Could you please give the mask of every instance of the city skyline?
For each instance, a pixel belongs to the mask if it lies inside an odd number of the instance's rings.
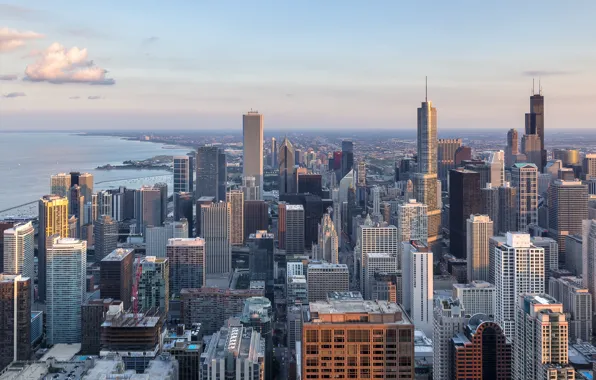
[[[181,3],[171,8],[153,2],[144,7],[142,20],[135,19],[133,7],[122,7],[107,27],[98,20],[108,19],[107,9],[90,9],[90,4],[67,2],[48,11],[41,1],[15,1],[0,5],[0,94],[1,130],[38,127],[42,120],[45,128],[93,129],[108,125],[131,129],[168,127],[206,129],[239,128],[239,114],[253,107],[267,115],[269,127],[277,129],[308,128],[414,128],[415,116],[410,109],[424,97],[423,76],[429,75],[429,98],[440,112],[439,129],[497,127],[522,129],[533,78],[540,79],[547,104],[547,130],[570,126],[584,128],[592,98],[591,85],[596,79],[590,72],[596,55],[580,47],[589,45],[589,15],[596,5],[589,2],[574,8],[552,2],[534,8],[529,4],[517,4],[513,13],[507,7],[485,5],[478,10],[439,3],[423,9],[381,1],[366,5],[350,2],[338,9],[330,5],[305,3],[289,5],[259,3],[250,7],[226,7],[219,4],[202,5]],[[566,26],[557,30],[547,27],[554,22]],[[430,40],[431,49],[416,42]],[[95,16],[92,21],[84,18],[91,10]],[[255,25],[254,16],[262,20]],[[57,68],[48,64],[60,62]]]

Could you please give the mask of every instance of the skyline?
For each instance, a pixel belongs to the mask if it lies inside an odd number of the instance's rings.
[[[596,29],[588,20],[596,5],[587,1],[574,8],[553,1],[524,3],[512,7],[483,4],[480,8],[449,5],[437,2],[425,8],[382,1],[370,3],[344,2],[341,8],[309,1],[288,5],[263,0],[254,5],[198,4],[149,2],[142,7],[118,4],[118,12],[111,12],[109,6],[96,10],[91,4],[64,1],[49,9],[43,1],[14,1],[0,4],[0,131],[20,129],[168,129],[241,129],[241,115],[252,108],[264,114],[265,129],[362,128],[415,130],[417,109],[424,100],[424,76],[429,75],[429,99],[438,110],[438,129],[523,129],[533,78],[540,79],[545,97],[546,130],[594,127],[584,121],[594,119],[588,106],[595,98],[590,90],[596,79],[590,68],[596,60],[596,53],[585,49]]]

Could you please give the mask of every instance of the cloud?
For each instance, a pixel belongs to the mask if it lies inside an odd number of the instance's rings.
[[[6,74],[8,75],[0,75],[0,81],[10,81],[17,80],[18,78],[18,76],[16,75]]]
[[[24,97],[27,95],[23,92],[13,92],[3,95],[4,98],[11,98]]]
[[[552,70],[551,71],[547,70],[528,70],[530,71],[525,71],[521,74],[524,76],[531,77],[540,77],[557,76],[570,75],[575,73],[574,71]]]
[[[99,100],[103,98],[100,96],[88,96],[88,98],[86,99],[91,100]]]
[[[149,45],[154,43],[158,41],[159,39],[159,37],[155,36],[150,36],[152,37],[145,38],[142,42],[143,45]]]
[[[22,32],[4,27],[5,28],[0,28],[0,52],[4,52],[13,50],[24,45],[26,40],[39,39],[44,37],[43,35],[30,31]]]
[[[80,99],[80,96],[72,96],[68,98],[73,100],[76,99]]]
[[[75,47],[69,49],[58,43],[54,43],[49,48],[42,52],[36,63],[27,66],[25,70],[25,80],[41,82],[47,82],[55,84],[70,83],[83,83],[99,85],[111,85],[115,84],[114,79],[105,77],[108,71],[95,65],[93,61],[88,59],[88,53],[86,48],[82,49]]]

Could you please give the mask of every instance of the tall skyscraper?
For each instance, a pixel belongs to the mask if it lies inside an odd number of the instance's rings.
[[[513,379],[517,380],[534,379],[575,379],[575,369],[569,365],[568,354],[568,323],[561,303],[546,294],[535,294],[528,293],[519,295],[516,299],[516,325],[514,342],[513,369]]]
[[[148,186],[142,186],[139,192],[139,201],[140,205],[139,210],[140,211],[138,220],[139,230],[143,235],[146,227],[153,226],[161,226],[164,220],[162,220],[162,198],[161,191],[159,188]]]
[[[126,310],[131,306],[131,301],[134,278],[133,274],[134,268],[134,249],[116,249],[101,260],[100,265],[100,297],[105,299],[109,298],[122,301]]]
[[[507,143],[505,151],[505,164],[508,169],[516,163],[517,156],[519,152],[518,131],[514,129],[510,129],[507,134]]]
[[[373,205],[372,212],[373,215],[380,215],[380,190],[378,186],[374,186],[371,190],[372,201]]]
[[[163,182],[158,182],[160,183],[155,183],[153,186],[154,188],[159,190],[161,201],[161,214],[160,212],[161,217],[160,221],[161,223],[159,225],[163,224],[166,220],[168,211],[168,187],[167,183]]]
[[[225,163],[225,154],[220,148],[213,146],[199,146],[196,158],[196,198],[198,199],[204,196],[213,196],[217,201],[225,199],[225,177],[227,177],[227,169]],[[223,185],[224,190],[223,194],[219,194]]]
[[[167,257],[169,261],[169,292],[172,297],[179,296],[182,289],[187,288],[200,288],[206,285],[206,247],[205,240],[198,238],[178,238],[169,240],[167,248]]]
[[[250,176],[244,177],[243,175],[242,180],[242,186],[241,188],[244,194],[244,201],[255,200],[259,200],[260,198],[261,188],[257,185],[255,177]]]
[[[517,231],[528,232],[528,225],[538,223],[538,169],[535,164],[527,163],[515,163],[512,168],[512,186],[517,189],[517,194],[516,198],[517,204]]]
[[[493,235],[493,223],[487,215],[471,215],[467,222],[467,276],[468,282],[477,281],[489,281],[489,240]]]
[[[0,273],[4,273],[4,231],[13,227],[18,222],[11,220],[0,220]]]
[[[85,298],[86,286],[86,263],[87,245],[86,241],[69,238],[62,238],[58,235],[53,235],[47,239],[47,287],[46,310],[46,342],[52,345],[60,343],[81,343],[81,306]]]
[[[525,114],[525,135],[537,135],[539,139],[540,162],[537,165],[538,171],[542,171],[546,162],[546,153],[544,139],[545,134],[544,123],[544,98],[540,84],[539,85],[538,93],[534,93],[534,85],[532,91],[533,93],[530,98],[530,112]]]
[[[365,262],[365,256],[369,253],[389,253],[397,262],[401,249],[399,239],[399,232],[397,227],[392,225],[382,227],[373,223],[368,216],[363,225],[359,227],[358,231],[356,247],[354,253],[355,268],[360,268],[356,272],[360,281],[360,289],[364,288],[364,284],[365,270],[364,266]]]
[[[191,184],[191,176],[194,174],[191,170],[191,157],[184,155],[186,156],[173,156],[173,193],[186,192],[191,192],[190,182]]]
[[[536,247],[531,244],[530,235],[521,233],[514,233],[508,232],[505,239],[498,237],[490,238],[498,244],[491,244],[495,262],[496,310],[495,320],[503,329],[509,339],[514,339],[515,325],[515,310],[517,299],[521,293],[544,293],[545,266],[544,261],[544,249]]]
[[[339,263],[338,254],[338,237],[332,220],[329,213],[325,213],[319,224],[318,239],[318,243],[313,246],[313,258],[317,260],[323,260],[332,263]]]
[[[118,240],[118,223],[109,216],[107,215],[101,215],[93,226],[94,245],[95,257],[96,261],[100,261],[117,248]]]
[[[170,267],[168,258],[157,258],[153,256],[146,256],[139,262],[141,274],[138,285],[138,304],[139,310],[143,310],[147,311],[151,308],[159,308],[160,312],[167,316],[169,305],[169,281]]]
[[[459,299],[450,299],[445,300],[437,299],[435,302],[433,314],[434,324],[432,337],[433,347],[433,380],[453,380],[453,375],[451,366],[454,356],[452,338],[457,334],[463,332],[469,320],[468,314],[465,310]]]
[[[35,231],[31,222],[17,224],[13,227],[4,231],[4,274],[18,274],[31,279],[35,278],[34,267],[34,237]]]
[[[93,193],[94,185],[94,178],[92,174],[88,173],[83,173],[78,175],[78,181],[76,184],[80,186],[81,190],[81,194],[84,198],[84,202],[88,202],[90,200]],[[74,183],[70,184],[74,186]],[[71,180],[72,183],[72,177]]]
[[[522,137],[521,146],[522,152],[526,158],[526,162],[532,163],[539,167],[542,163],[542,155],[540,147],[540,136],[533,134],[529,135],[525,135]]]
[[[477,314],[485,314],[494,319],[495,311],[495,298],[496,290],[495,285],[485,281],[473,281],[468,284],[453,284],[453,298],[458,299],[466,310],[466,314],[471,316]]]
[[[277,141],[275,137],[271,137],[271,167],[273,168],[277,168],[278,162],[278,148]]]
[[[447,189],[447,181],[450,169],[455,169],[455,153],[458,148],[462,145],[462,141],[459,137],[458,139],[438,139],[438,176],[442,183],[443,188]]]
[[[490,172],[490,179],[492,187],[498,187],[502,186],[505,181],[505,157],[504,152],[501,150],[497,151],[491,152],[489,160]],[[485,186],[485,184],[481,184],[481,188]]]
[[[308,193],[322,197],[323,196],[322,187],[322,178],[321,174],[299,174],[297,182],[297,193]]]
[[[353,142],[349,140],[342,140],[342,161],[341,163],[342,177],[346,175],[350,171],[353,169],[354,159]]]
[[[327,299],[327,294],[330,292],[345,292],[349,291],[349,271],[346,264],[312,263],[307,266],[307,277],[308,301],[310,303]]]
[[[589,153],[584,156],[582,168],[584,178],[587,180],[591,179],[596,178],[596,153]]]
[[[268,230],[269,222],[269,208],[267,203],[262,200],[245,201],[244,204],[244,225],[245,241],[249,235],[258,231]],[[278,228],[282,225],[278,223]]]
[[[183,218],[187,219],[188,227],[188,237],[192,237],[193,235],[194,220],[193,209],[194,202],[193,198],[193,194],[190,192],[182,192],[178,193],[174,193],[174,220],[179,221]]]
[[[293,172],[295,164],[294,151],[294,147],[286,136],[280,146],[278,155],[279,183],[279,194],[280,196],[287,193],[292,193],[296,191],[293,188]]]
[[[397,273],[397,263],[395,257],[392,256],[386,253],[368,253],[365,257],[364,268],[365,270],[363,283],[364,287],[360,289],[364,299],[371,300],[375,300],[372,297],[375,283],[376,283],[375,275],[379,273]]]
[[[592,296],[592,304],[596,306],[596,220],[584,220],[582,223],[582,273],[583,285],[588,288],[589,291]]]
[[[498,234],[500,223],[500,217],[502,213],[499,204],[499,187],[494,187],[489,183],[488,186],[481,189],[482,210],[481,213],[488,216],[493,223],[493,235]]]
[[[549,295],[563,304],[563,310],[567,315],[569,326],[569,340],[572,341],[579,339],[586,342],[592,340],[592,332],[593,310],[592,297],[587,288],[583,286],[581,277],[571,276],[564,276],[557,278],[551,278],[549,282]]]
[[[273,318],[272,302],[264,297],[251,297],[245,300],[244,309],[240,318],[241,325],[247,328],[252,328],[258,332],[261,336],[261,340],[265,342],[264,352],[265,364],[265,380],[272,380],[274,376],[273,360],[274,352],[272,339],[274,323]]]
[[[504,186],[498,188],[499,197],[499,217],[498,219],[499,223],[499,233],[502,234],[513,231],[517,231],[517,188],[511,186],[509,182],[505,182]]]
[[[168,239],[173,238],[173,230],[167,226],[149,226],[145,228],[144,238],[145,238],[146,255],[150,256],[161,257],[166,257],[166,248]]]
[[[50,193],[51,194],[63,197],[67,197],[69,190],[71,187],[71,175],[66,173],[60,173],[51,176]]]
[[[409,313],[415,326],[430,337],[433,333],[433,254],[429,247],[423,243],[418,241],[413,241],[408,243],[401,243],[405,246],[402,258],[403,294],[403,304],[405,308]]]
[[[230,204],[226,202],[220,202],[200,206],[201,216],[202,236],[205,241],[205,265],[207,274],[216,273],[228,273],[232,271],[231,260],[231,243],[230,239],[231,227],[231,211]]]
[[[227,194],[227,202],[230,206],[230,240],[232,245],[237,246],[244,246],[244,194],[241,190],[230,190]]]
[[[301,205],[285,205],[285,245],[286,255],[300,255],[304,254],[305,241],[304,234],[305,236],[304,225],[304,207]]]
[[[38,252],[38,296],[40,301],[45,301],[46,297],[46,239],[56,233],[62,237],[68,237],[68,198],[51,195],[46,195],[40,199],[39,203]]]
[[[4,274],[0,272],[0,319],[2,322],[0,325],[0,372],[13,361],[29,361],[31,358],[31,306],[32,302],[31,297],[32,279],[21,275]]]
[[[274,268],[274,234],[261,230],[249,235],[248,244],[250,250],[249,257],[250,280],[265,281],[265,295],[273,304],[274,298],[274,283],[275,279]]]
[[[251,111],[243,115],[243,176],[254,176],[261,192],[263,188],[263,115],[262,115],[255,111]],[[262,199],[261,193],[257,199]]]
[[[474,171],[463,169],[455,169],[450,171],[450,186],[449,193],[450,207],[449,214],[450,244],[451,254],[458,258],[465,258],[467,253],[467,243],[466,232],[467,226],[466,222],[470,215],[480,214],[482,210],[481,190],[480,181],[480,174]]]
[[[588,219],[588,186],[583,184],[579,181],[573,181],[555,180],[548,189],[548,223],[549,235],[558,242],[560,255],[565,253],[565,242],[566,236],[582,233],[582,221]]]
[[[410,198],[407,203],[403,203],[398,206],[398,243],[407,242],[414,240],[423,242],[425,244],[427,243],[428,235],[428,225],[427,206]],[[398,267],[401,267],[401,258],[398,257]],[[401,252],[401,245],[398,246]]]

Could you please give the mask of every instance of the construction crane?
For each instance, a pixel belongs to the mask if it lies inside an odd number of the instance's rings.
[[[136,274],[133,282],[132,293],[133,312],[135,316],[135,319],[138,315],[138,289],[142,273],[142,269],[141,260],[139,257],[137,262],[136,269]]]

